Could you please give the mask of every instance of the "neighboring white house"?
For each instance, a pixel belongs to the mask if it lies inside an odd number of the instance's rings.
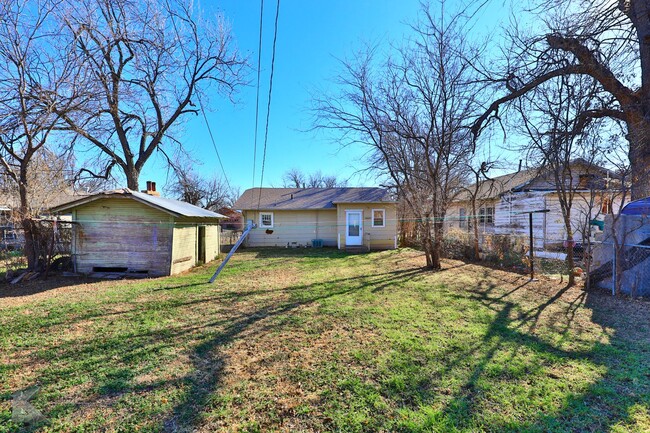
[[[232,208],[243,212],[245,222],[255,223],[257,227],[250,232],[244,246],[253,247],[263,246],[280,247],[330,246],[339,248],[392,249],[397,247],[397,205],[386,189],[379,188],[253,188],[244,192]]]
[[[492,234],[529,236],[529,215],[525,212],[549,210],[546,212],[533,214],[533,233],[535,241],[535,248],[541,249],[561,247],[567,238],[559,197],[557,193],[553,174],[545,170],[535,169],[528,169],[486,180],[480,183],[476,195],[476,215],[472,214],[472,195],[467,191],[476,192],[475,185],[471,185],[459,194],[447,212],[446,229],[454,228],[471,231],[473,224],[478,224],[480,235]],[[613,179],[607,170],[588,164],[580,159],[572,162],[570,183],[567,187],[572,188],[575,193],[571,210],[572,227],[575,241],[579,242],[589,226],[599,230],[594,221],[603,221],[606,215],[616,212],[621,206],[619,195],[618,181]]]

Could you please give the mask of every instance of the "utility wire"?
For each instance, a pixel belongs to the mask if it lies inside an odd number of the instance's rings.
[[[224,168],[221,157],[218,150],[215,139],[203,107],[202,100],[197,90],[195,94],[196,94],[200,109],[208,131],[214,149],[225,181],[230,191],[232,188],[229,181]],[[182,41],[177,27],[176,22],[172,17],[171,21],[177,38],[182,45]],[[172,15],[176,15],[172,11],[169,0],[165,0],[166,5],[169,11]],[[184,50],[181,50],[186,65],[190,64],[189,63]]]
[[[256,161],[257,146],[258,134],[259,106],[260,86],[261,62],[262,45],[263,25],[263,20],[264,0],[261,0],[260,5],[259,37],[258,48],[257,77],[256,104],[255,116],[254,139],[253,171],[252,186],[255,187]]]
[[[274,36],[273,40],[271,64],[269,87],[269,92],[267,104],[267,108],[265,128],[264,142],[262,164],[261,170],[260,187],[258,197],[258,211],[260,206],[262,189],[265,167],[265,162],[267,151],[268,131],[270,114],[272,91],[273,86],[274,66],[275,61],[278,26],[280,4],[280,0],[277,0],[276,12],[274,26]]]

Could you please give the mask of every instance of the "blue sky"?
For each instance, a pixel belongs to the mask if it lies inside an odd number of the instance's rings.
[[[410,30],[405,23],[415,21],[421,4],[416,0],[331,0],[325,1],[281,0],[264,186],[281,186],[283,172],[295,167],[309,173],[317,170],[348,179],[352,186],[369,186],[378,183],[373,175],[356,174],[365,167],[363,147],[341,149],[332,136],[308,131],[312,125],[311,96],[313,91],[331,86],[330,81],[340,70],[339,59],[349,57],[366,42],[385,46],[390,41],[399,42]],[[242,191],[253,186],[253,151],[255,120],[255,71],[250,76],[253,85],[240,89],[235,105],[215,95],[206,104],[208,118],[229,182]],[[252,66],[256,68],[259,25],[259,1],[226,0],[202,5],[208,13],[221,12],[230,23],[238,49],[248,57]],[[188,121],[178,136],[196,160],[202,162],[195,167],[203,176],[221,175],[221,170],[203,118],[197,117]],[[265,113],[271,58],[271,51],[276,1],[265,0],[264,19],[260,118],[255,186],[259,187]],[[477,32],[493,32],[505,15],[500,2],[494,1],[480,13]],[[140,179],[142,185],[148,179],[163,185],[168,177],[163,161],[153,158],[145,168]],[[447,2],[454,7],[457,2]]]

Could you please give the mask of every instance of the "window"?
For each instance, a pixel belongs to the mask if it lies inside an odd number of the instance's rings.
[[[494,222],[494,207],[483,207],[479,209],[479,223],[488,224],[493,224]]]
[[[274,223],[273,213],[271,212],[261,212],[260,215],[260,227],[263,228],[272,228]]]
[[[468,227],[468,223],[466,213],[466,209],[464,208],[460,208],[459,211],[459,228],[460,228],[464,229]]]
[[[373,209],[372,212],[372,227],[385,227],[385,210],[383,209]]]

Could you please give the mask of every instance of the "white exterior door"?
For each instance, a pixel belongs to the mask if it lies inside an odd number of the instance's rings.
[[[346,245],[348,246],[363,245],[363,238],[362,211],[346,211]]]

